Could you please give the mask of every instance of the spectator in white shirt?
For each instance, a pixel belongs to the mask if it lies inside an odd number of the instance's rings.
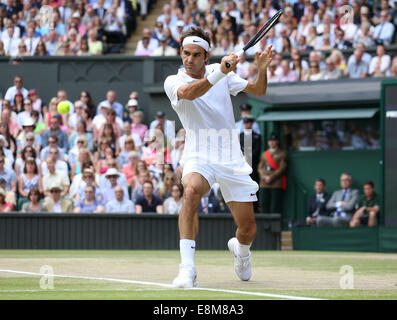
[[[141,138],[137,133],[133,133],[131,123],[130,124],[127,120],[125,123],[124,121],[123,128],[124,133],[119,139],[119,145],[121,150],[124,149],[125,141],[127,137],[131,137],[132,138],[137,151],[139,151],[141,150],[142,142]]]
[[[10,26],[10,27],[7,28],[7,35],[3,37],[4,48],[6,53],[6,55],[13,56],[17,56],[18,54],[18,44],[19,44],[21,40],[19,39],[15,39],[14,36],[14,28]]]
[[[116,186],[114,189],[115,199],[110,201],[106,204],[106,210],[104,210],[108,213],[135,213],[135,207],[134,203],[130,200],[124,198],[124,189],[120,186]]]
[[[15,76],[14,81],[14,86],[8,88],[4,97],[4,99],[10,101],[12,107],[14,104],[14,98],[16,93],[21,93],[23,96],[23,98],[28,98],[28,91],[27,89],[23,87],[24,81],[23,83],[23,78],[20,76]]]
[[[58,148],[54,147],[49,149],[49,156],[55,163],[55,168],[57,171],[64,172],[67,176],[68,174],[68,167],[66,162],[62,160],[59,159],[59,153]],[[45,161],[44,160],[41,164],[42,172],[43,176],[49,173],[49,170],[47,166],[47,162]]]
[[[391,44],[395,29],[394,25],[390,22],[388,20],[388,13],[386,10],[382,10],[381,13],[380,23],[376,26],[373,35],[373,39],[374,39],[376,43],[381,44],[387,45]]]
[[[36,37],[35,35],[35,31],[33,27],[29,27],[27,30],[27,32],[26,36],[23,37],[23,41],[25,44],[30,55],[33,56],[35,52],[37,45],[40,40],[40,37]]]
[[[376,50],[377,56],[373,57],[370,63],[369,70],[369,74],[374,77],[384,77],[389,69],[391,61],[391,59],[389,55],[387,55],[385,49],[383,45],[378,45]]]

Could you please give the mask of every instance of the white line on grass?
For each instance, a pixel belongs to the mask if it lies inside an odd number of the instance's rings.
[[[260,292],[256,292],[233,290],[226,289],[204,288],[190,288],[184,290],[197,290],[228,293],[237,294],[258,296],[265,297],[282,299],[303,300],[322,300],[322,299],[294,296],[264,293]],[[172,284],[168,284],[153,282],[142,281],[121,279],[108,278],[98,277],[82,276],[72,275],[58,275],[52,274],[51,276],[61,278],[70,278],[92,280],[98,280],[116,282],[145,285],[158,286],[168,288],[177,289]],[[13,270],[0,269],[0,272],[21,274],[39,276],[49,276],[48,274],[21,271]]]

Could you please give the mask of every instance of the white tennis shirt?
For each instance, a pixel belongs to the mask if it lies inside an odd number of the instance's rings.
[[[183,85],[191,83],[198,80],[193,78],[186,74],[184,68],[181,68],[176,75],[172,75],[167,77],[164,84],[165,91],[170,101],[172,106],[177,113],[182,124],[186,131],[185,147],[181,161],[182,166],[188,160],[193,159],[227,165],[240,164],[245,162],[240,146],[239,137],[239,130],[236,129],[232,103],[230,95],[236,95],[247,87],[248,82],[232,72],[212,86],[204,95],[191,101],[184,99],[178,99],[178,88]],[[205,77],[219,67],[219,63],[206,66]]]

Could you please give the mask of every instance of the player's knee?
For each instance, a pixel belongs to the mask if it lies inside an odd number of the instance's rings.
[[[239,227],[239,232],[242,237],[246,239],[251,239],[252,241],[255,237],[256,233],[256,225],[255,221],[250,221],[240,226]]]
[[[199,202],[201,198],[198,188],[197,188],[193,186],[186,186],[184,190],[184,201],[187,201],[187,203],[194,204]]]

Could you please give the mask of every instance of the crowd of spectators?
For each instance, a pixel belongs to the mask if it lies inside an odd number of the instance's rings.
[[[322,0],[264,0],[260,1],[236,0],[219,1],[215,0],[171,0],[169,4],[164,5],[163,12],[157,19],[153,28],[146,28],[143,32],[143,38],[138,42],[135,56],[170,56],[179,54],[181,34],[193,26],[200,26],[209,33],[211,41],[211,54],[222,56],[240,50],[266,21],[281,8],[285,10],[279,21],[257,45],[246,51],[237,67],[237,73],[243,78],[253,80],[256,75],[256,66],[251,57],[271,44],[274,50],[274,58],[268,70],[268,82],[312,81],[332,79],[397,76],[397,57],[392,58],[387,49],[395,43],[396,35],[397,9],[394,1],[382,0]],[[369,53],[367,49],[371,49],[374,54]],[[348,11],[345,6],[351,6]]]
[[[126,41],[136,27],[137,5],[135,1],[123,0],[45,0],[38,1],[31,0],[0,0],[0,55],[16,57],[31,56],[80,56],[99,55],[109,53],[119,53],[124,50]],[[48,13],[47,20],[43,18]]]
[[[359,150],[380,149],[380,139],[379,120],[366,119],[364,120],[326,120],[306,121],[286,122],[282,125],[287,149],[290,150],[311,151],[318,150]]]
[[[131,92],[126,103],[119,102],[115,91],[109,90],[104,97],[92,97],[88,91],[82,90],[78,97],[68,97],[66,90],[60,90],[47,102],[42,100],[38,91],[31,89],[25,89],[22,76],[16,76],[13,84],[5,92],[0,104],[0,210],[4,212],[14,211],[31,212],[108,212],[129,213],[156,212],[160,214],[180,214],[183,198],[183,188],[181,184],[182,169],[179,163],[184,149],[185,132],[183,127],[176,132],[174,122],[166,119],[166,114],[159,110],[152,121],[144,121],[144,113],[139,101],[139,93]],[[210,213],[229,212],[223,201],[218,184],[214,186],[203,198],[198,212],[206,214]],[[57,104],[62,101],[70,104],[70,111],[65,114],[58,113]],[[94,99],[101,102],[94,104]]]

